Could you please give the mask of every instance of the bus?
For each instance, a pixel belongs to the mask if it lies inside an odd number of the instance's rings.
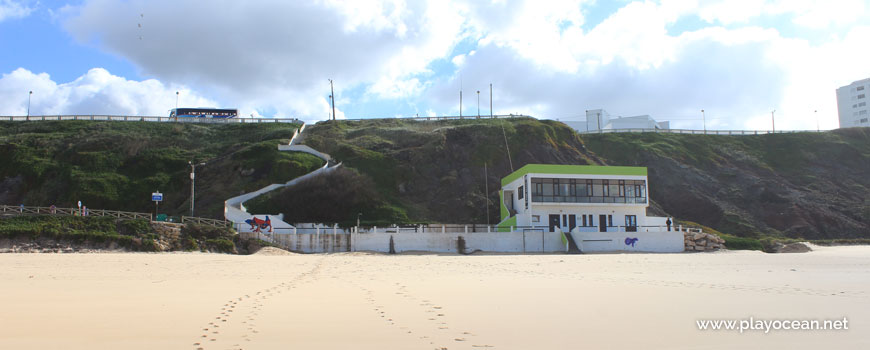
[[[203,108],[179,108],[170,110],[170,118],[186,117],[203,118],[234,118],[238,117],[238,109]]]

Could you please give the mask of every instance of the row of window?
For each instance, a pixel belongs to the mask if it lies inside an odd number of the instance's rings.
[[[862,103],[853,104],[853,108],[857,108],[866,106],[866,102],[860,102]]]
[[[646,185],[644,180],[618,180],[596,179],[569,179],[547,178],[532,178],[531,183],[532,189],[531,193],[533,202],[558,202],[581,203],[646,203]],[[523,191],[522,186],[518,192],[519,199],[523,199]]]

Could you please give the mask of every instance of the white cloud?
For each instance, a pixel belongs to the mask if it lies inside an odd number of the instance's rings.
[[[0,22],[1,22],[7,19],[22,18],[27,17],[34,9],[19,2],[11,0],[0,0]]]
[[[103,68],[94,68],[72,82],[60,84],[54,81],[45,73],[35,74],[22,67],[0,77],[0,100],[12,102],[0,105],[0,115],[23,115],[27,114],[28,92],[33,91],[30,109],[30,115],[64,115],[73,114],[92,115],[134,115],[167,116],[170,109],[175,107],[176,91],[180,92],[180,106],[218,107],[217,102],[200,95],[196,92],[181,86],[167,86],[156,80],[133,81],[111,74]]]
[[[473,90],[485,91],[494,82],[495,113],[526,113],[549,119],[582,116],[584,109],[603,108],[621,115],[650,114],[657,119],[672,120],[676,127],[701,128],[699,109],[708,110],[708,128],[766,128],[770,110],[775,108],[784,128],[814,128],[815,122],[808,110],[819,110],[823,127],[836,127],[834,88],[870,75],[866,67],[867,47],[863,42],[870,34],[861,20],[868,18],[865,1],[849,0],[834,3],[811,0],[670,0],[629,2],[592,27],[586,24],[594,0],[563,0],[547,2],[546,7],[535,1],[415,1],[389,0],[244,3],[222,0],[207,3],[191,0],[86,0],[82,5],[63,9],[66,29],[80,41],[132,61],[149,80],[133,82],[127,93],[128,98],[155,98],[153,105],[164,104],[166,86],[194,86],[199,95],[221,101],[221,107],[235,107],[253,113],[314,120],[327,118],[330,112],[328,77],[335,80],[338,118],[345,116],[341,108],[355,103],[405,105],[415,112],[456,114],[459,78],[466,93],[464,115],[476,109]],[[770,27],[772,22],[789,22],[804,28],[826,28],[832,39],[822,45]],[[701,28],[674,28],[687,18],[709,22]],[[432,63],[439,60],[454,72],[432,72]],[[473,43],[467,51],[453,52],[459,43]],[[350,101],[343,92],[353,89],[360,92]],[[149,95],[150,84],[161,84],[157,94]],[[487,93],[481,97],[481,107],[489,106]],[[91,90],[74,81],[82,94]],[[20,100],[20,90],[9,96]]]
[[[460,8],[440,1],[422,2],[405,2],[400,0],[353,2],[324,1],[318,2],[249,2],[241,6],[238,1],[224,0],[205,2],[190,0],[135,0],[129,1],[91,0],[67,10],[66,28],[82,43],[93,43],[110,52],[126,58],[142,70],[143,74],[165,81],[205,87],[205,91],[233,104],[255,103],[278,111],[278,115],[320,115],[326,109],[322,100],[329,95],[322,83],[328,78],[335,79],[338,96],[345,89],[366,85],[368,93],[380,98],[397,98],[419,93],[423,86],[418,77],[428,74],[427,66],[432,60],[446,56],[461,37],[463,16],[459,15]]]

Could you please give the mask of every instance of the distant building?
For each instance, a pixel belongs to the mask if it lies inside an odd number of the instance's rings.
[[[574,121],[564,121],[565,124],[573,128],[579,132],[594,132],[599,130],[622,129],[669,129],[669,121],[658,122],[648,115],[643,115],[628,117],[614,117],[602,109],[586,110],[586,122]]]
[[[849,85],[838,88],[836,91],[838,105],[839,123],[841,128],[854,127],[866,127],[870,126],[870,113],[867,104],[868,99],[867,96],[870,91],[870,78],[853,82]]]

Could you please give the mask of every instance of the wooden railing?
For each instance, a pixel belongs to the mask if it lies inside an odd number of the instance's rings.
[[[64,208],[54,207],[32,206],[18,206],[0,205],[0,215],[10,216],[31,215],[56,215],[79,216],[106,216],[127,219],[143,219],[152,220],[152,213],[147,213],[92,209]]]
[[[210,226],[217,227],[233,227],[232,222],[225,220],[221,220],[205,218],[198,217],[182,216],[181,224],[193,224]]]

